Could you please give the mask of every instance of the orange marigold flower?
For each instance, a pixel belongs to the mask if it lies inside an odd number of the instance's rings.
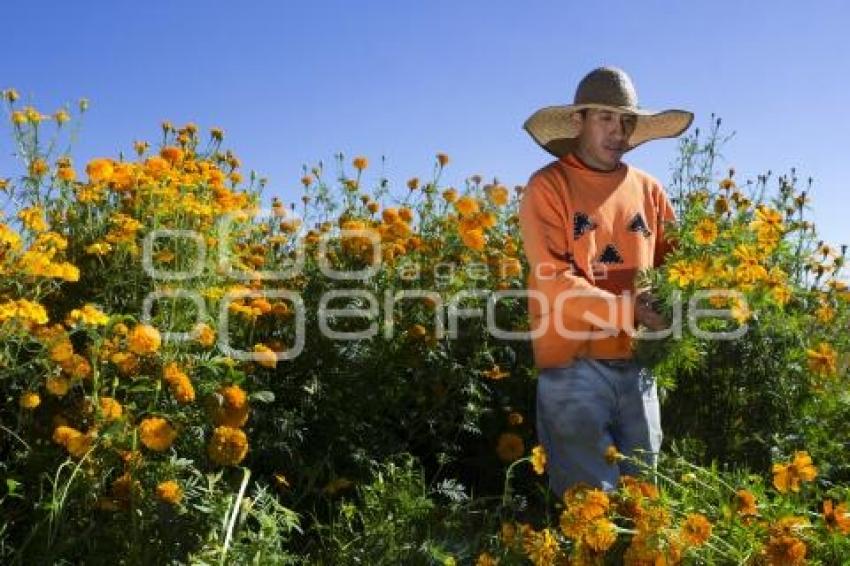
[[[843,534],[850,534],[850,514],[848,514],[846,503],[843,502],[834,507],[832,500],[828,499],[823,502],[823,512],[824,520],[829,530],[837,530]]]
[[[473,229],[461,232],[461,239],[466,246],[477,251],[481,251],[485,248],[486,240],[483,231],[479,229]]]
[[[442,195],[445,201],[449,203],[453,203],[457,200],[458,194],[454,188],[450,188],[443,191]]]
[[[182,160],[184,156],[183,150],[178,147],[174,146],[166,146],[161,149],[160,154],[161,157],[166,160],[173,165],[174,164]]]
[[[508,432],[509,433],[502,433],[498,439],[496,450],[499,459],[507,463],[512,462],[522,457],[525,452],[525,446],[521,437],[516,434]]]
[[[149,325],[143,324],[139,324],[134,327],[127,336],[127,346],[130,351],[139,355],[145,355],[152,354],[158,351],[161,344],[161,335],[157,329]]]
[[[62,362],[71,358],[74,354],[73,346],[69,339],[63,339],[51,346],[49,355],[52,361],[58,362]]]
[[[174,505],[179,504],[182,499],[183,491],[180,485],[175,480],[167,480],[158,484],[156,488],[156,495],[159,500]]]
[[[455,208],[461,216],[467,217],[477,213],[479,210],[479,205],[476,199],[468,195],[464,195],[457,200],[454,204]]]
[[[164,419],[160,417],[150,417],[142,420],[138,427],[141,443],[149,449],[157,452],[161,452],[167,450],[171,446],[177,435],[176,430]]]
[[[817,474],[817,468],[812,464],[812,460],[806,451],[797,451],[791,462],[784,464],[778,463],[773,465],[773,472],[774,476],[773,481],[774,486],[779,492],[784,493],[790,490],[794,492],[798,492],[802,482],[814,480]]]
[[[443,153],[437,153],[436,157],[440,167],[445,167],[449,162],[449,157],[447,154]]]
[[[605,518],[597,518],[588,525],[582,537],[582,541],[590,548],[594,551],[601,553],[606,551],[616,542],[617,536],[617,532],[614,523]]]
[[[807,547],[803,541],[793,536],[780,536],[778,537],[771,537],[764,552],[768,558],[768,563],[772,565],[793,566],[802,565],[806,563],[806,559]]]
[[[358,156],[353,159],[352,164],[357,171],[361,171],[367,168],[368,164],[368,159],[363,156]]]
[[[208,446],[208,454],[212,461],[220,465],[227,466],[237,465],[243,460],[247,453],[248,449],[247,435],[240,429],[227,426],[219,426],[215,430]]]
[[[59,397],[66,395],[70,388],[71,382],[66,376],[51,376],[46,381],[45,386],[48,392],[53,395]]]
[[[681,524],[680,533],[683,540],[692,546],[700,546],[706,542],[710,538],[712,531],[712,525],[704,515],[697,513],[687,514],[685,521]]]
[[[217,402],[214,406],[212,412],[212,419],[216,425],[222,425],[235,428],[241,427],[246,423],[249,416],[250,408],[246,392],[239,385],[229,385],[218,390],[218,396],[215,397],[216,401],[220,400],[220,404]]]
[[[187,374],[181,370],[175,362],[170,362],[164,367],[163,374],[164,380],[168,383],[171,393],[180,404],[188,404],[195,400],[195,391],[191,381]]]
[[[101,412],[104,419],[108,421],[113,421],[119,419],[123,413],[123,409],[120,403],[112,397],[104,396],[99,398],[99,403]]]
[[[735,499],[735,503],[738,514],[745,517],[757,515],[757,511],[756,498],[750,491],[743,489],[736,491]]]

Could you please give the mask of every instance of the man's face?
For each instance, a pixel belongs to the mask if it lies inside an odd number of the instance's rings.
[[[586,116],[582,117],[581,113],[575,113],[572,117],[580,126],[577,154],[588,165],[594,168],[606,170],[612,170],[618,166],[623,155],[626,151],[626,142],[634,130],[637,118],[634,114],[622,113],[607,110],[590,108],[586,110]]]

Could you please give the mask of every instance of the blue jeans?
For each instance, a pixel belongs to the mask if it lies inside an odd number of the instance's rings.
[[[567,488],[578,483],[585,483],[608,491],[616,488],[620,475],[637,475],[640,468],[630,461],[608,462],[605,451],[612,445],[622,454],[640,459],[654,467],[662,439],[659,402],[654,378],[647,369],[630,360],[606,361],[579,357],[568,366],[542,369],[539,374],[537,389],[537,433],[546,453],[550,487],[560,498]]]

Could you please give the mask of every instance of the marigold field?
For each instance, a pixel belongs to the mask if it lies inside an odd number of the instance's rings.
[[[613,493],[578,486],[559,497],[546,489],[546,455],[534,436],[535,371],[526,338],[525,265],[516,217],[521,190],[473,175],[459,188],[440,183],[450,156],[437,154],[430,175],[397,183],[372,174],[375,165],[363,156],[305,168],[296,203],[263,198],[266,180],[242,169],[238,156],[224,146],[224,131],[166,123],[126,151],[77,163],[70,143],[88,103],[48,115],[3,92],[18,171],[0,171],[4,215],[0,224],[0,535],[0,560],[5,564],[630,564],[850,564],[850,291],[842,275],[847,247],[821,242],[809,218],[811,186],[794,172],[747,181],[719,168],[720,120],[681,140],[667,189],[677,208],[673,251],[661,269],[641,275],[668,316],[685,320],[678,335],[638,342],[636,355],[652,368],[661,386],[665,441],[658,468],[624,480]],[[713,340],[709,333],[730,332],[746,327],[734,340]],[[612,445],[605,454],[613,466],[622,457]]]

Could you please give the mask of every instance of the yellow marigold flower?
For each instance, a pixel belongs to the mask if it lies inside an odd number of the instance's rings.
[[[100,411],[104,419],[108,421],[114,421],[120,419],[123,413],[123,409],[120,403],[112,397],[104,396],[99,398]]]
[[[477,251],[482,251],[486,245],[486,239],[482,230],[480,229],[473,229],[460,232],[461,239],[466,246]]]
[[[743,324],[749,320],[752,316],[752,312],[745,298],[736,297],[733,301],[730,311],[731,315],[738,323]]]
[[[557,561],[562,555],[558,541],[550,529],[546,528],[541,531],[537,532],[529,528],[524,534],[523,539],[523,549],[528,557],[535,566],[544,566],[558,563]]]
[[[694,281],[694,273],[693,266],[686,260],[678,260],[669,267],[667,277],[670,282],[680,287],[685,287]]]
[[[38,407],[41,403],[41,399],[37,392],[28,391],[21,394],[19,398],[19,406],[26,410],[33,410]]]
[[[277,364],[277,353],[266,345],[262,344],[256,344],[253,348],[253,353],[257,358],[256,363],[262,366],[273,370]]]
[[[521,437],[516,434],[508,432],[501,434],[498,440],[496,450],[499,459],[507,463],[512,462],[522,457],[525,452],[525,446]]]
[[[442,153],[437,153],[436,156],[438,163],[440,167],[445,167],[449,162],[449,157],[447,154],[440,152]]]
[[[802,482],[813,481],[817,474],[817,468],[813,465],[812,460],[806,451],[797,451],[791,462],[784,464],[777,463],[773,465],[773,485],[779,492],[784,493],[790,490],[794,492],[798,492]]]
[[[248,448],[247,435],[240,429],[227,426],[218,426],[215,430],[208,446],[208,454],[211,460],[217,464],[225,466],[231,466],[239,464],[247,454]]]
[[[815,348],[806,350],[809,368],[814,374],[824,377],[833,376],[837,371],[837,352],[827,343],[821,342]]]
[[[468,195],[464,195],[457,200],[454,204],[455,208],[461,216],[467,217],[479,212],[479,205],[476,199]]]
[[[134,353],[140,355],[147,355],[155,353],[159,350],[161,343],[161,335],[157,329],[149,325],[143,324],[139,324],[132,329],[127,338],[127,345],[129,350]]]
[[[476,559],[475,566],[498,566],[498,560],[493,557],[487,552],[482,552]]]
[[[443,191],[442,195],[445,201],[449,203],[453,203],[457,201],[458,195],[457,191],[453,188],[450,188]]]
[[[112,249],[112,245],[106,242],[98,242],[89,245],[85,247],[85,251],[87,254],[94,255],[103,256],[108,254]]]
[[[818,321],[822,324],[827,324],[832,321],[835,316],[836,312],[831,306],[825,303],[821,303],[815,312],[815,316]]]
[[[29,167],[29,173],[31,177],[41,177],[49,171],[49,167],[47,163],[44,159],[40,158],[36,158],[30,162]]]
[[[54,113],[53,117],[56,122],[60,126],[69,121],[70,117],[69,113],[65,109],[60,109]]]
[[[503,206],[507,204],[509,200],[510,194],[507,188],[502,185],[495,185],[485,190],[488,199],[493,204],[497,206]]]
[[[700,546],[707,542],[711,535],[712,531],[712,525],[704,515],[697,513],[692,513],[687,515],[685,520],[680,529],[681,538],[688,544],[692,546]]]
[[[53,395],[59,397],[66,395],[70,388],[71,382],[66,376],[51,376],[46,381],[45,386],[48,392]]]
[[[545,450],[542,445],[537,445],[532,450],[532,455],[531,460],[532,466],[536,474],[541,475],[545,472],[547,462],[547,458]]]
[[[156,495],[159,500],[174,505],[179,504],[182,499],[183,491],[179,484],[173,480],[167,480],[158,484],[156,488]]]
[[[34,206],[20,210],[17,215],[24,225],[31,230],[38,232],[42,232],[48,228],[47,224],[45,220],[42,208],[38,206]]]
[[[6,90],[2,93],[8,102],[13,103],[15,102],[20,98],[18,93],[15,89],[11,88]]]
[[[192,334],[195,338],[194,339],[201,345],[205,347],[210,347],[216,342],[216,335],[214,330],[210,326],[205,323],[198,323],[195,327]]]
[[[367,158],[362,156],[358,156],[353,159],[352,164],[357,171],[361,171],[367,168],[368,164]]]
[[[112,178],[114,170],[112,161],[105,158],[97,158],[89,162],[86,167],[86,171],[89,178],[92,183],[96,183],[109,181]]]
[[[705,245],[709,245],[715,241],[718,235],[718,228],[716,222],[710,218],[705,218],[697,224],[694,230],[694,237],[698,244]]]
[[[27,106],[29,107],[25,107],[23,111],[28,121],[33,124],[37,124],[41,122],[44,117],[39,111],[32,107]]]
[[[72,323],[81,322],[85,325],[96,326],[101,326],[106,325],[109,321],[109,316],[102,312],[95,305],[87,304],[80,309],[73,309],[70,313],[68,318]]]
[[[16,126],[20,126],[26,123],[27,121],[26,115],[20,111],[13,111],[11,114],[11,120]]]
[[[848,514],[846,503],[841,503],[834,507],[832,499],[828,499],[823,502],[823,511],[824,521],[830,531],[836,530],[845,535],[850,534],[850,514]]]

